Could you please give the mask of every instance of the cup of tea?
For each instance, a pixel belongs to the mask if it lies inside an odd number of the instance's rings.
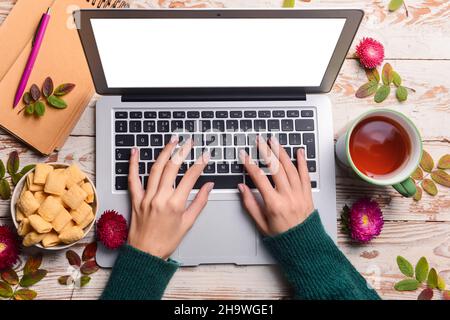
[[[336,155],[340,162],[351,168],[364,180],[372,184],[380,186],[391,185],[402,195],[406,197],[412,197],[416,192],[415,182],[410,177],[419,164],[422,154],[422,141],[419,131],[409,118],[399,112],[387,109],[375,109],[364,114],[352,122],[344,134],[339,137],[336,146]]]

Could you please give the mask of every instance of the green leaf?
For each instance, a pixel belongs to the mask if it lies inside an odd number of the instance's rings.
[[[382,85],[377,91],[375,95],[374,100],[376,103],[380,103],[384,101],[388,96],[390,93],[390,87],[387,85]]]
[[[17,285],[19,282],[19,278],[16,272],[11,268],[9,268],[1,272],[1,278],[9,284],[12,285]]]
[[[57,87],[54,92],[53,95],[58,96],[63,96],[69,93],[75,88],[75,84],[71,83],[64,83],[66,84],[62,84]]]
[[[427,151],[423,150],[422,157],[420,163],[421,168],[425,171],[429,173],[431,173],[434,167],[434,161],[430,154]]]
[[[8,298],[12,297],[13,293],[13,290],[10,285],[5,282],[1,281],[0,282],[0,297],[7,298]]]
[[[432,172],[431,175],[432,180],[437,183],[446,187],[450,187],[450,176],[446,171],[439,169]]]
[[[438,192],[437,188],[435,184],[432,180],[428,179],[424,179],[421,184],[423,189],[430,195],[432,196],[436,196]]]
[[[382,73],[382,78],[383,84],[387,86],[391,84],[393,80],[393,70],[392,66],[388,63],[387,63],[383,66]]]
[[[407,100],[408,94],[408,92],[406,88],[402,86],[399,86],[396,91],[396,96],[399,102],[403,102]]]
[[[29,274],[34,272],[38,270],[42,263],[43,256],[42,253],[38,253],[38,254],[29,257],[24,267],[24,274]]]
[[[30,103],[32,104],[27,105],[25,109],[25,114],[30,115],[32,115],[34,112],[34,103]]]
[[[35,84],[33,84],[30,89],[30,91],[31,97],[33,101],[38,101],[40,99],[41,95],[41,93],[39,87]]]
[[[2,200],[6,200],[10,199],[11,195],[11,188],[7,180],[5,178],[0,180],[0,197]]]
[[[391,0],[389,4],[389,11],[393,12],[400,8],[402,6],[403,2],[403,0]]]
[[[35,104],[34,109],[34,113],[38,116],[40,117],[44,115],[45,113],[45,106],[43,102],[41,101],[37,101]]]
[[[81,265],[81,259],[79,255],[75,252],[72,250],[68,250],[66,253],[66,257],[70,265],[80,267]]]
[[[433,289],[437,288],[438,284],[438,275],[435,269],[433,268],[431,268],[429,272],[427,280],[427,284],[429,288]]]
[[[54,87],[52,79],[49,77],[47,77],[44,82],[42,90],[44,97],[49,97],[53,92]]]
[[[18,153],[17,151],[14,151],[10,153],[9,156],[7,163],[7,172],[11,175],[17,172],[19,168],[19,164],[20,164]]]
[[[82,274],[87,275],[93,274],[99,270],[99,267],[94,260],[91,260],[86,262],[81,266],[80,270]]]
[[[22,168],[20,172],[20,173],[24,175],[30,171],[31,170],[35,168],[35,165],[33,164],[29,164],[31,165],[27,165]]]
[[[341,229],[343,233],[348,234],[349,234],[350,230],[349,225],[349,220],[350,208],[346,205],[344,205],[343,209],[342,209],[340,218],[341,222]]]
[[[356,91],[355,96],[358,98],[364,98],[373,95],[377,91],[378,87],[378,82],[373,81],[369,81],[363,85]]]
[[[400,270],[405,276],[412,277],[414,276],[414,270],[412,264],[402,256],[397,256],[397,264]]]
[[[422,283],[423,282],[427,279],[427,277],[429,270],[429,265],[427,260],[425,257],[421,257],[415,267],[415,276],[418,281]]]
[[[440,276],[438,276],[437,287],[440,291],[444,291],[446,287],[446,284],[444,279]]]
[[[38,293],[33,290],[29,289],[18,289],[14,294],[14,299],[17,300],[32,300],[36,298],[37,294]]]
[[[393,71],[393,81],[394,85],[398,87],[401,86],[402,80],[400,76],[397,72]]]
[[[294,8],[295,6],[295,0],[284,0],[283,4],[283,8]]]
[[[375,81],[373,82],[379,83],[380,79],[380,76],[378,70],[376,68],[370,69],[365,68],[365,72],[368,80],[370,82]]]
[[[39,269],[35,271],[30,273],[24,274],[24,275],[20,281],[19,284],[23,287],[29,287],[37,283],[43,279],[47,274],[47,271],[42,269]]]
[[[423,193],[422,188],[418,186],[416,186],[416,192],[413,197],[414,200],[416,201],[420,201],[422,197]]]
[[[32,98],[30,92],[24,92],[26,93],[22,96],[24,97],[22,98],[25,105],[29,105],[32,101]]]
[[[394,287],[397,291],[414,291],[418,288],[420,283],[415,279],[405,279],[396,283]]]
[[[23,174],[21,173],[17,173],[13,175],[12,174],[11,179],[13,186],[16,186],[17,184],[23,176]]]
[[[58,283],[62,285],[69,285],[73,283],[74,282],[72,277],[68,275],[64,275],[66,276],[62,276],[58,278]]]
[[[5,166],[2,160],[0,158],[0,179],[4,178],[6,171]]]
[[[58,109],[64,109],[67,107],[67,103],[65,101],[58,97],[54,95],[52,95],[47,98],[48,103],[53,107],[54,107]]]
[[[447,155],[442,156],[439,160],[437,165],[439,169],[450,169],[450,154],[445,154]]]
[[[80,287],[84,287],[85,286],[90,282],[91,278],[88,276],[85,275],[81,277],[80,280]]]
[[[433,298],[433,294],[434,294],[433,290],[429,288],[425,288],[419,295],[417,299],[418,300],[431,300]]]

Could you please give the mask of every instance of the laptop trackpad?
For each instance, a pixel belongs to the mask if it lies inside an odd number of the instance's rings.
[[[204,263],[235,263],[239,264],[241,260],[258,255],[258,246],[259,238],[255,224],[243,209],[240,201],[209,201],[207,205],[188,234],[187,234],[179,248],[177,257],[178,261],[186,265],[194,265]]]

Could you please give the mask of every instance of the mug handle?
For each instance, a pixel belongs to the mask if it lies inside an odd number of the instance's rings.
[[[402,195],[405,197],[413,197],[415,194],[417,190],[416,191],[416,186],[414,180],[411,178],[409,178],[404,181],[397,184],[394,184],[393,187],[396,190]]]

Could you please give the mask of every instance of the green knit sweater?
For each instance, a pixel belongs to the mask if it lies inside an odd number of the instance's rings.
[[[318,213],[314,211],[304,222],[280,235],[264,238],[264,243],[279,264],[288,281],[294,289],[296,299],[380,299],[378,295],[374,290],[369,288],[365,280],[352,265],[325,232]],[[136,249],[128,245],[123,246],[114,266],[108,283],[100,299],[111,299],[115,300],[124,299],[161,299],[167,285],[179,266],[173,260],[165,261]]]

